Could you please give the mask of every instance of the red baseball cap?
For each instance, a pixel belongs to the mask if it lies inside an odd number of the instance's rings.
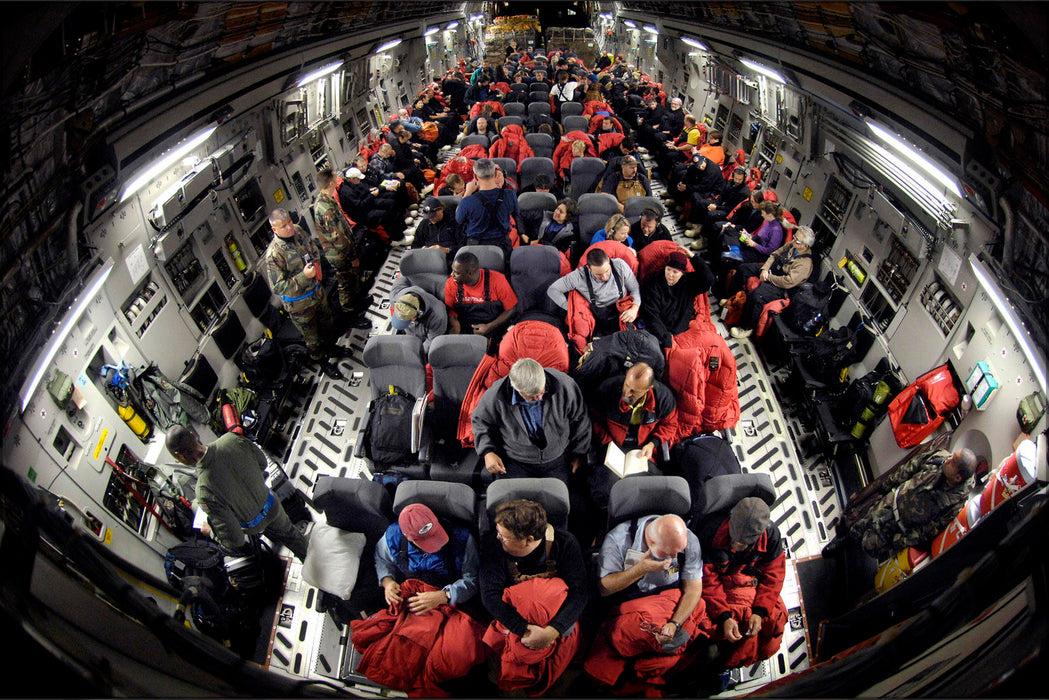
[[[448,534],[440,524],[437,518],[429,508],[422,504],[412,504],[405,507],[399,515],[398,522],[403,534],[414,544],[427,553],[434,553],[440,550],[449,540]]]

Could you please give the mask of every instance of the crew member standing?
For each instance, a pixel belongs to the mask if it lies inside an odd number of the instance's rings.
[[[330,361],[329,356],[348,357],[352,351],[335,344],[334,321],[321,280],[320,246],[293,222],[285,209],[275,209],[270,214],[269,221],[275,236],[266,252],[267,273],[271,288],[282,300],[285,309],[303,337],[312,360],[319,363],[322,370],[329,378],[340,379],[345,377],[335,364]]]
[[[320,190],[313,205],[313,210],[322,249],[335,271],[338,281],[339,299],[344,315],[354,313],[354,308],[360,284],[360,263],[353,240],[352,223],[343,212],[337,199],[337,181],[331,169],[325,168],[318,172],[317,181]]]

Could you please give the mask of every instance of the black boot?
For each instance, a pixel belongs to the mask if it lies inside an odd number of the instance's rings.
[[[345,379],[345,377],[336,365],[326,358],[319,361],[321,371],[330,378],[338,380]]]

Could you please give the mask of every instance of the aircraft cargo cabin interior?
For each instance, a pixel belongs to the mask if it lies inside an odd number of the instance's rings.
[[[1037,696],[1047,640],[1046,330],[1049,326],[1048,11],[1032,3],[404,2],[19,3],[5,25],[2,269],[3,432],[0,441],[0,610],[10,668],[27,668],[25,694],[56,696],[706,697]]]

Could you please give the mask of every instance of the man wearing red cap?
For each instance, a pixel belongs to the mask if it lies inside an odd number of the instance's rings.
[[[420,579],[439,590],[418,593],[407,601],[410,611],[419,614],[445,604],[457,606],[472,598],[476,594],[479,562],[476,543],[466,528],[459,526],[445,527],[428,507],[422,504],[411,504],[402,509],[397,523],[391,524],[376,547],[375,558],[376,570],[388,604],[393,605],[401,603],[400,585],[408,578]]]

